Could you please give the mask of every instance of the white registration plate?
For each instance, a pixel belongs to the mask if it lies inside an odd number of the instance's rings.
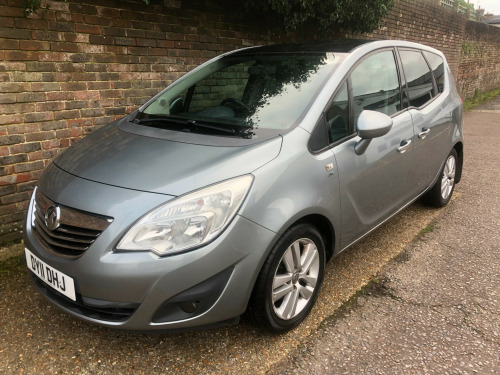
[[[76,298],[74,284],[74,280],[70,277],[48,265],[37,257],[27,249],[25,247],[25,254],[28,267],[31,271],[48,285],[74,301],[76,301]]]

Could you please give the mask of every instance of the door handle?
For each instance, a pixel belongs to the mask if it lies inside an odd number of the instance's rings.
[[[418,135],[419,138],[423,139],[429,134],[430,130],[430,129],[424,127],[420,133]]]
[[[397,150],[398,152],[402,153],[406,152],[406,150],[410,147],[411,141],[412,140],[403,140]]]

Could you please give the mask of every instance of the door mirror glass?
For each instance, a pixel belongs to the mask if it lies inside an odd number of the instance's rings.
[[[183,111],[184,105],[182,97],[177,97],[170,103],[169,110],[170,114],[178,114],[182,112]]]

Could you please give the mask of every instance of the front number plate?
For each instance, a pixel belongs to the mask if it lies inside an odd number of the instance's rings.
[[[74,301],[76,301],[76,298],[74,284],[74,280],[70,277],[48,265],[37,257],[27,249],[25,247],[25,254],[28,267],[31,271],[48,285]]]

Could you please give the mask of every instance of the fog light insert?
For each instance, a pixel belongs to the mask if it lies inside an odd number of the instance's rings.
[[[210,309],[218,299],[223,291],[233,271],[234,267],[230,267],[225,270],[185,291],[180,293],[166,301],[162,304],[155,314],[152,321],[154,323],[162,323],[188,319],[202,314]]]
[[[183,311],[187,313],[192,313],[196,311],[197,305],[195,302],[182,302],[181,304],[180,302],[180,307]],[[197,301],[198,303],[200,302],[198,301]]]

